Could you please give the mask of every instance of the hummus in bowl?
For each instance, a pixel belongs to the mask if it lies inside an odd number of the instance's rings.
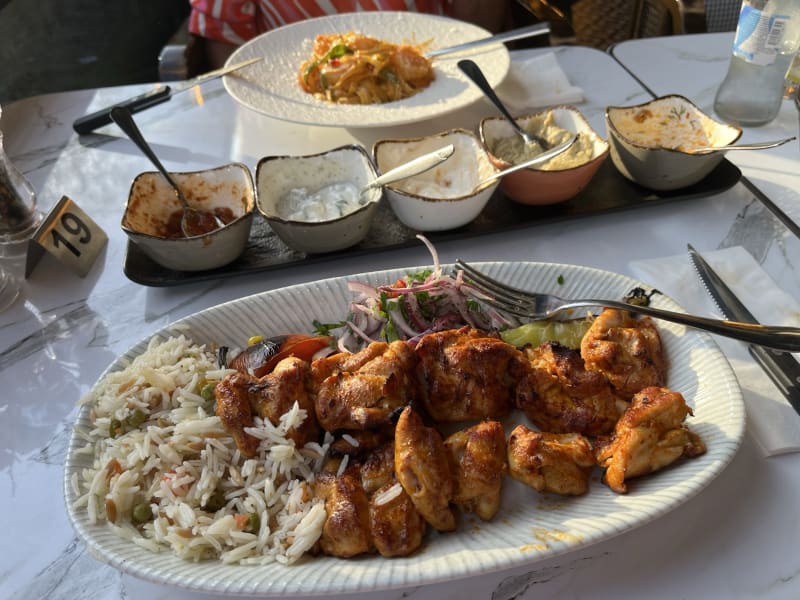
[[[511,199],[522,204],[545,205],[563,202],[575,196],[588,185],[609,153],[609,144],[597,134],[579,111],[572,106],[561,106],[545,111],[519,117],[515,120],[524,129],[544,138],[552,148],[578,133],[576,141],[569,149],[544,163],[503,176],[500,186],[503,192]],[[504,117],[487,117],[480,122],[479,131],[481,141],[493,164],[499,169],[504,169],[534,157],[545,150],[537,144],[527,144]]]

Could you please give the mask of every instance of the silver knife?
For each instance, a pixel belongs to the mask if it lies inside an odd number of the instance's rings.
[[[143,94],[136,96],[77,119],[73,122],[73,129],[79,134],[87,134],[102,126],[109,124],[113,122],[110,115],[112,109],[118,106],[128,108],[131,113],[135,113],[167,101],[174,95],[211,80],[222,76],[250,65],[261,60],[264,57],[257,57],[251,59],[208,72],[199,76],[176,84],[160,86]]]
[[[512,30],[492,36],[475,40],[454,46],[427,51],[425,55],[428,59],[446,54],[458,52],[489,44],[496,43],[507,42],[531,37],[539,35],[544,35],[550,33],[550,27],[549,23],[543,22]]]
[[[798,414],[800,414],[800,364],[790,353],[769,349],[753,344],[748,344],[748,351],[780,390]],[[706,289],[713,299],[725,318],[750,323],[758,323],[757,320],[705,260],[691,245],[687,244],[689,255]]]

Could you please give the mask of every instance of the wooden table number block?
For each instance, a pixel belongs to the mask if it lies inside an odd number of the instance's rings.
[[[42,221],[29,243],[26,265],[25,277],[28,278],[43,255],[47,253],[82,277],[86,276],[108,240],[107,234],[69,197],[63,196]]]

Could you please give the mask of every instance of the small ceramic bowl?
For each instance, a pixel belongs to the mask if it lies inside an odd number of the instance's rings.
[[[518,171],[504,176],[500,185],[504,193],[515,202],[530,205],[547,205],[563,202],[575,196],[587,186],[609,154],[609,144],[596,133],[588,122],[578,110],[570,106],[559,106],[549,110],[518,117],[516,121],[525,129],[531,128],[535,132],[546,137],[554,145],[566,140],[569,133],[580,133],[579,138],[569,150],[545,163]],[[520,137],[504,117],[489,117],[482,120],[479,127],[481,141],[495,166],[501,169],[509,168],[513,163],[501,148]]]
[[[611,147],[611,158],[617,169],[628,179],[645,187],[655,190],[671,190],[689,186],[700,181],[714,169],[724,158],[724,151],[707,154],[691,154],[686,151],[699,146],[725,146],[737,141],[743,132],[740,128],[716,121],[702,111],[688,99],[679,95],[667,95],[642,104],[628,107],[610,106],[606,108],[605,119]]]
[[[235,260],[245,249],[251,229],[255,203],[253,181],[248,167],[240,163],[232,163],[220,167],[194,172],[176,172],[171,174],[191,206],[201,211],[217,213],[226,225],[202,235],[183,237],[177,224],[182,208],[174,190],[159,172],[146,172],[139,174],[133,181],[121,223],[122,228],[132,242],[138,245],[145,254],[161,266],[178,271],[196,271],[218,268]],[[171,217],[173,225],[169,225]]]
[[[257,207],[281,240],[294,250],[306,253],[324,253],[345,249],[361,242],[367,234],[382,196],[382,188],[373,188],[361,195],[360,206],[340,216],[324,216],[343,196],[333,190],[342,185],[361,189],[377,177],[376,169],[367,151],[359,145],[347,145],[317,154],[300,156],[271,156],[262,158],[257,164],[256,175]],[[316,215],[292,215],[288,212],[294,201],[289,197],[304,201],[315,196],[319,197],[319,202],[314,202]]]
[[[387,139],[376,142],[373,147],[373,156],[380,172],[385,172],[419,156],[450,144],[454,145],[454,152],[446,161],[423,173],[385,186],[385,192],[394,213],[403,224],[417,231],[440,231],[460,227],[472,221],[483,209],[498,185],[498,180],[483,182],[485,178],[496,172],[475,134],[464,129],[453,129],[429,136],[406,139]]]

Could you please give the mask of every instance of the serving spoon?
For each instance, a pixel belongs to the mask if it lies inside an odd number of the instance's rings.
[[[796,135],[785,139],[771,141],[741,144],[736,144],[725,146],[704,146],[692,148],[684,151],[685,153],[698,155],[715,153],[716,152],[726,152],[730,150],[753,150],[766,149],[780,146],[796,139]]]
[[[213,218],[216,229],[224,227],[225,223],[216,215],[212,212],[200,211],[189,204],[181,189],[162,164],[144,138],[133,118],[132,114],[128,108],[120,106],[114,106],[110,112],[110,117],[150,160],[174,190],[178,199],[182,206],[182,212],[180,224],[181,231],[185,237],[191,237],[207,231],[201,224],[209,217]]]
[[[452,143],[448,145],[426,154],[420,156],[391,169],[370,182],[361,189],[359,193],[359,197],[370,189],[420,174],[431,169],[449,158],[454,152],[455,147]]]
[[[458,61],[457,65],[461,71],[474,82],[484,94],[495,106],[509,122],[517,133],[521,136],[527,145],[536,143],[544,150],[549,149],[550,145],[544,138],[535,134],[525,131],[516,121],[496,94],[482,72],[480,68],[474,61],[467,59]]]
[[[561,154],[567,150],[577,141],[579,134],[574,134],[570,139],[528,160],[496,172],[488,176],[478,183],[476,189],[487,183],[511,173],[545,162]]]

